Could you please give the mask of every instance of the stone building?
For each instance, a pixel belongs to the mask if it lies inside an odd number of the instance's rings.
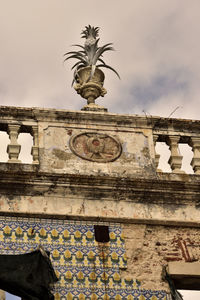
[[[54,288],[55,299],[93,299],[164,300],[171,299],[169,285],[163,275],[165,266],[173,281],[176,288],[198,289],[200,272],[200,240],[199,236],[200,214],[200,121],[161,118],[132,115],[121,115],[104,112],[74,111],[32,108],[0,107],[0,130],[9,133],[10,142],[7,148],[9,161],[0,163],[0,254],[15,254],[31,252],[40,244],[51,253],[51,259],[59,281]],[[33,136],[32,157],[32,165],[19,161],[20,146],[17,140],[19,133],[28,133]],[[173,172],[165,173],[158,169],[159,155],[155,151],[155,145],[159,142],[167,143],[171,152],[169,163]],[[182,158],[177,147],[181,143],[191,145],[193,152],[192,166],[195,174],[186,174],[181,170]]]

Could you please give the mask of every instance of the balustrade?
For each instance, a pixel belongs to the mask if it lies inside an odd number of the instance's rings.
[[[9,158],[7,162],[10,163],[21,163],[21,160],[19,160],[19,155],[21,150],[21,146],[18,142],[18,137],[20,133],[29,133],[33,138],[33,145],[31,150],[31,154],[33,159],[32,163],[35,164],[39,164],[39,155],[38,134],[38,126],[36,125],[27,125],[16,123],[0,123],[0,131],[2,131],[7,132],[9,136],[10,142],[7,147],[7,151],[8,155]]]
[[[183,156],[180,154],[179,147],[180,144],[186,144],[192,147],[193,155],[193,157],[190,164],[194,170],[194,174],[200,174],[200,137],[175,135],[159,134],[155,133],[157,134],[153,134],[154,147],[156,147],[156,143],[158,142],[162,142],[167,143],[165,144],[169,146],[169,149],[171,153],[170,157],[168,161],[169,164],[173,173],[184,173],[184,171],[180,168],[182,168],[182,164]],[[155,153],[155,165],[157,169],[158,167],[160,160],[160,154],[156,153],[156,150]],[[158,168],[157,171],[162,171]]]
[[[150,136],[150,147],[154,146],[154,151],[150,151],[155,163],[156,171],[161,172],[167,170],[167,168],[171,168],[171,173],[183,173],[183,155],[185,157],[179,150],[180,144],[185,144],[192,148],[192,152],[189,153],[193,155],[190,163],[196,176],[200,174],[200,121],[187,120],[171,119],[152,117],[151,119],[140,116],[126,116],[125,119],[129,121],[128,125],[122,122],[122,117],[117,115],[115,116],[104,115],[104,118],[98,119],[96,114],[86,115],[90,117],[92,124],[96,124],[106,126],[105,124],[111,122],[114,131],[116,124],[120,124],[116,131],[119,135],[121,125],[125,136],[126,132],[126,127],[130,124],[136,124],[136,130],[134,126],[127,129],[132,131],[133,134],[139,130],[144,133],[149,132]],[[31,134],[33,142],[31,150],[28,151],[32,157],[32,164],[39,164],[39,147],[44,147],[43,143],[45,138],[40,139],[41,143],[39,146],[38,128],[38,124],[46,123],[46,122],[58,125],[57,123],[62,122],[60,127],[65,128],[66,119],[68,124],[77,118],[77,121],[73,124],[81,122],[85,122],[85,116],[81,111],[81,115],[77,112],[72,112],[54,111],[34,108],[30,109],[6,107],[2,107],[1,112],[0,131],[8,134],[9,138],[9,143],[7,144],[7,139],[4,145],[7,146],[8,160],[6,154],[1,161],[18,164],[25,161],[23,149],[26,149],[20,141],[19,134],[23,141],[24,141],[21,133]],[[170,154],[166,159],[166,163],[162,170],[159,169],[161,164],[162,156],[156,147],[157,143],[165,143],[166,147],[168,146]],[[41,130],[41,136],[45,137],[46,132]],[[122,145],[126,139],[122,139]],[[27,162],[30,158],[26,158]]]

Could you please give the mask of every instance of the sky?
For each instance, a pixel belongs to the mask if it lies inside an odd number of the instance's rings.
[[[116,51],[104,54],[105,62],[115,68],[120,75],[121,81],[109,70],[105,71],[105,87],[108,92],[104,98],[100,98],[95,102],[106,107],[111,113],[158,115],[164,117],[172,116],[178,118],[199,119],[200,99],[200,41],[199,36],[200,0],[194,0],[103,0],[99,1],[93,0],[42,0],[19,0],[15,1],[7,0],[0,0],[1,7],[0,18],[0,105],[30,107],[34,106],[39,107],[73,110],[79,110],[87,103],[75,91],[71,86],[72,76],[71,66],[76,62],[70,61],[63,64],[63,54],[74,49],[70,46],[77,43],[81,44],[85,42],[80,37],[80,33],[87,24],[100,27],[100,46],[106,43],[113,42]],[[193,296],[185,299],[195,300],[200,297]]]
[[[85,100],[80,97],[71,86],[73,61],[63,64],[63,54],[73,49],[72,44],[85,42],[80,37],[80,33],[87,24],[100,27],[100,46],[111,41],[117,51],[105,53],[105,61],[116,69],[122,77],[120,81],[111,70],[106,70],[105,87],[109,93],[103,98],[98,98],[97,103],[108,108],[110,112],[116,113],[147,114],[167,117],[176,109],[172,117],[199,119],[200,71],[200,64],[199,55],[200,51],[199,30],[200,0],[124,0],[81,1],[61,0],[30,0],[6,1],[0,0],[1,4],[0,17],[0,43],[1,47],[0,66],[0,105],[34,106],[72,110],[80,110],[85,104]]]

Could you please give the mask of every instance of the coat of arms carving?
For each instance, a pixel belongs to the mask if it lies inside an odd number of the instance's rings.
[[[120,142],[115,138],[109,135],[105,134],[91,132],[91,133],[85,132],[87,133],[81,133],[71,137],[70,142],[70,147],[74,154],[75,154],[82,158],[90,161],[99,162],[110,162],[116,160],[120,155],[122,151],[122,148]]]

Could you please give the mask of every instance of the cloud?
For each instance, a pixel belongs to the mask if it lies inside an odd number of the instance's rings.
[[[156,102],[159,99],[164,97],[168,97],[168,95],[171,95],[176,94],[179,92],[186,93],[189,87],[189,83],[186,78],[181,78],[184,77],[180,75],[181,71],[174,70],[165,74],[156,74],[156,77],[151,77],[149,81],[147,82],[139,81],[138,83],[134,83],[130,90],[130,93],[135,97],[136,101],[136,103],[138,102],[141,107],[145,108],[149,108],[152,104],[152,102]]]
[[[104,98],[96,101],[109,108],[111,112],[132,113],[141,113],[144,108],[150,110],[152,114],[166,115],[167,111],[171,111],[178,105],[182,105],[181,116],[177,112],[174,116],[193,118],[200,118],[196,111],[199,106],[199,96],[200,64],[199,60],[200,44],[198,37],[200,0],[193,0],[192,5],[186,0],[173,0],[168,1],[160,0],[149,1],[143,0],[127,0],[123,2],[114,0],[97,2],[89,0],[84,2],[80,1],[64,0],[56,1],[52,0],[34,1],[20,0],[12,2],[8,0],[3,3],[0,15],[0,41],[1,45],[0,68],[0,105],[6,105],[51,107],[69,109],[79,109],[86,103],[71,87],[72,73],[70,69],[73,62],[63,65],[63,53],[70,50],[70,45],[84,42],[80,38],[80,33],[84,26],[90,24],[100,27],[100,44],[114,41],[115,52],[105,54],[105,61],[112,66],[120,73],[122,80],[120,81],[108,70],[104,71],[106,75],[105,86],[109,93]]]

